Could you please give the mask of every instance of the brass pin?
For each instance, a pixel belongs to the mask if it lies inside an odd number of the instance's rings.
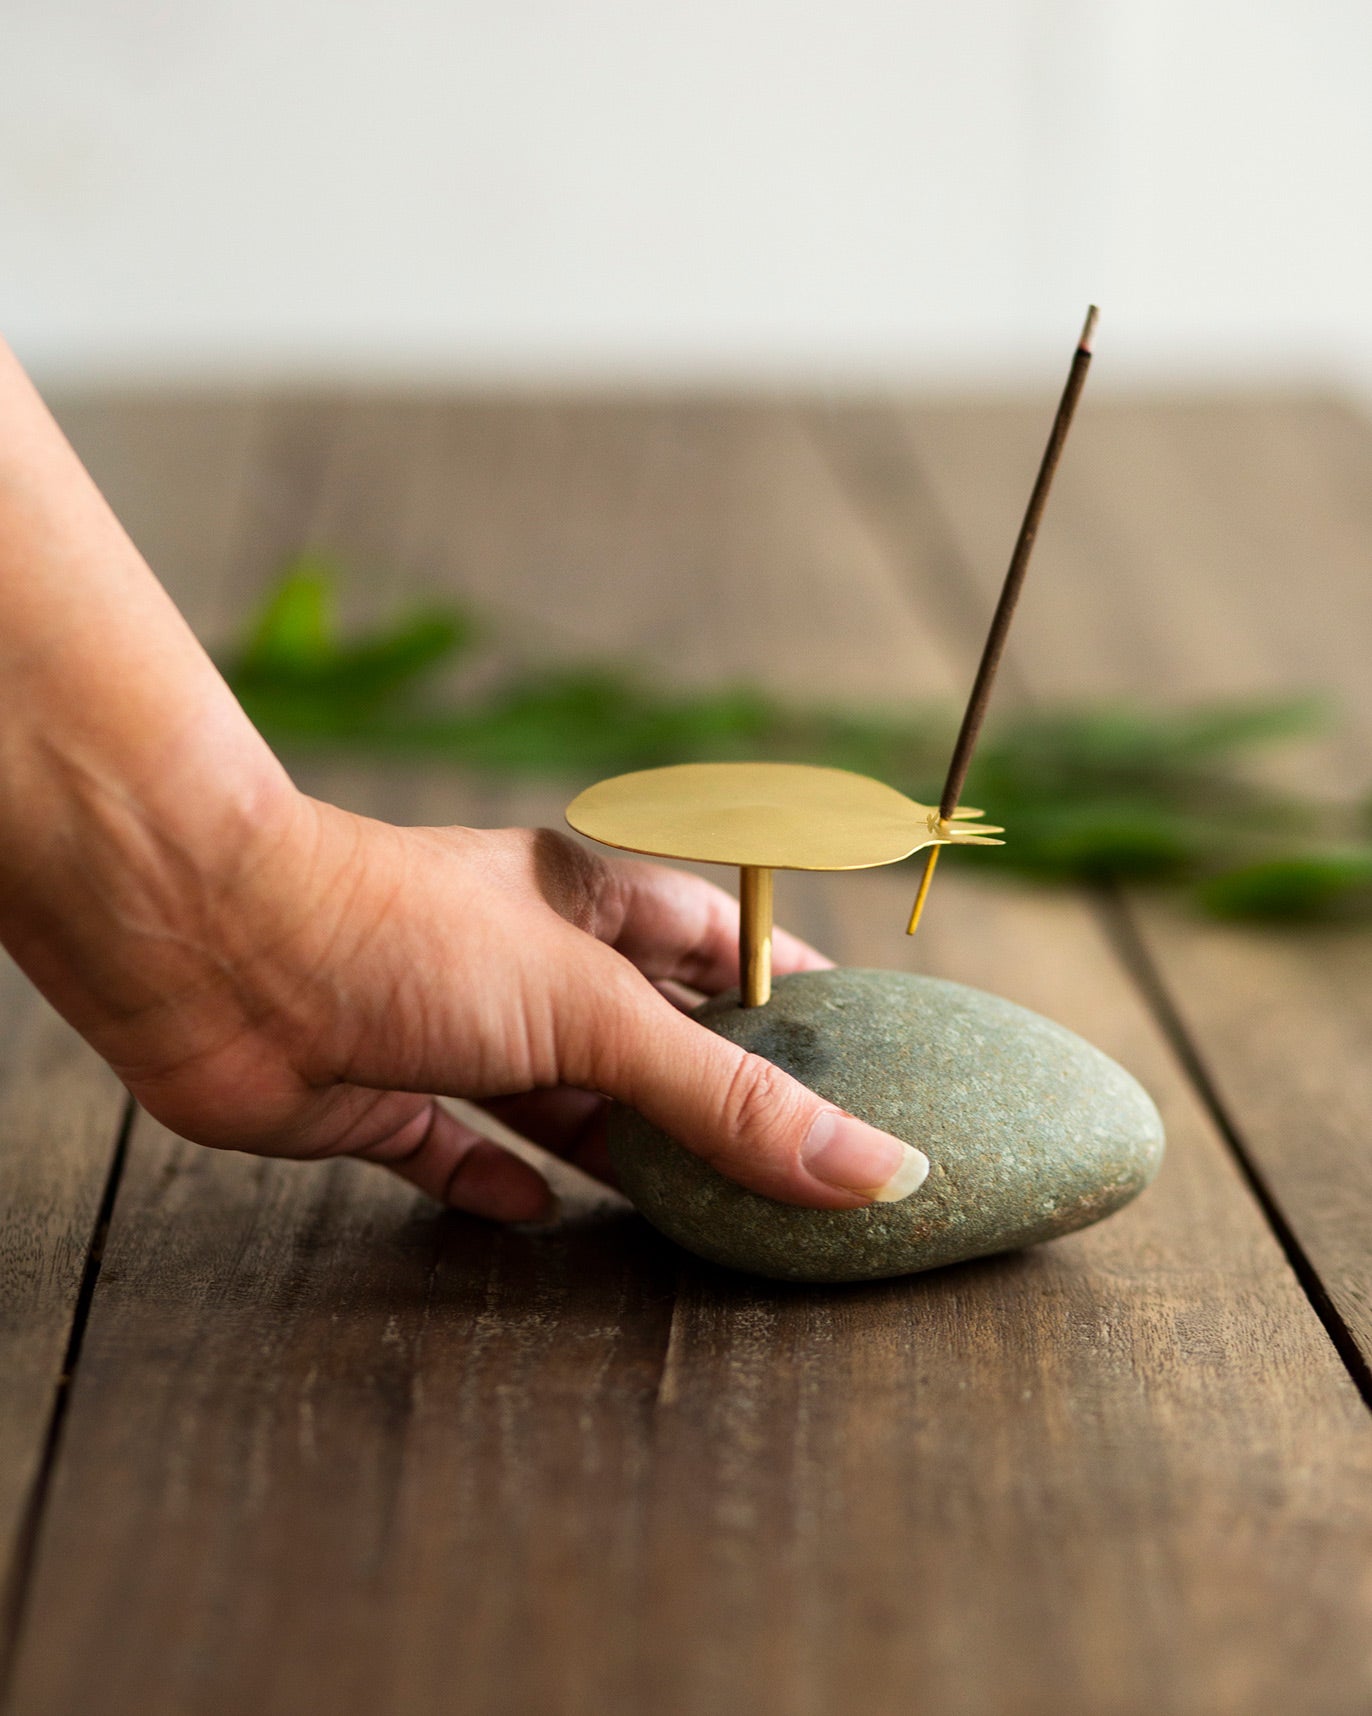
[[[907,935],[914,935],[918,929],[941,849],[940,845],[934,845],[929,850],[925,865],[907,928]]]
[[[740,870],[740,971],[742,1004],[747,1007],[763,1006],[770,998],[772,977],[773,889],[773,869],[756,866],[743,866]]]

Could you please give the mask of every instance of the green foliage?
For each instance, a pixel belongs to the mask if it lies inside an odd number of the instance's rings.
[[[1353,848],[1271,856],[1208,878],[1199,887],[1201,903],[1215,915],[1233,918],[1312,919],[1366,912],[1372,905],[1372,850]]]
[[[956,711],[925,708],[862,712],[791,707],[746,686],[687,693],[658,689],[629,671],[601,665],[516,671],[467,695],[440,697],[432,690],[437,669],[471,661],[481,631],[468,613],[452,605],[418,609],[381,628],[344,638],[336,620],[337,574],[327,561],[308,555],[288,566],[225,668],[233,688],[262,732],[275,744],[376,755],[425,757],[478,770],[563,776],[582,785],[605,774],[681,761],[775,758],[830,764],[884,779],[924,802],[936,802],[956,728]],[[1372,815],[1367,804],[1342,811],[1262,789],[1238,767],[1246,752],[1309,732],[1325,720],[1317,702],[1223,702],[1178,712],[1118,706],[1064,707],[995,721],[983,738],[964,794],[1010,831],[1001,860],[1043,880],[1165,880],[1187,884],[1203,908],[1219,916],[1279,919],[1345,915],[1372,910]]]
[[[232,681],[239,696],[266,725],[322,738],[348,734],[366,725],[437,666],[469,648],[474,636],[470,620],[458,610],[446,607],[415,610],[392,625],[351,640],[340,639],[336,617],[335,577],[328,563],[313,555],[303,556],[289,566],[270,595],[233,662]]]

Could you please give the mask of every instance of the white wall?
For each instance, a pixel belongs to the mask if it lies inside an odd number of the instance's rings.
[[[1306,378],[1372,382],[1372,9],[1362,0],[772,0],[6,0],[2,0],[0,31],[0,328],[44,378],[263,374],[449,378],[1017,380],[1058,369],[1089,296],[1105,305],[1100,379]]]

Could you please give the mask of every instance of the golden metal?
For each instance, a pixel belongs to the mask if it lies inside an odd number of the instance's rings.
[[[932,881],[941,847],[935,843],[929,850],[923,873],[906,930],[907,935],[913,936],[917,931]]]
[[[773,884],[774,872],[769,868],[746,866],[740,870],[740,975],[742,1004],[748,1007],[763,1006],[770,999],[772,975]]]
[[[940,824],[937,809],[912,800],[885,784],[844,770],[785,763],[720,763],[679,765],[621,775],[589,787],[568,806],[567,820],[574,829],[612,847],[651,855],[730,865],[808,871],[851,870],[893,863],[930,844],[1003,844],[992,837],[1003,830],[983,825],[971,832],[949,824],[981,815],[960,806],[949,823]]]
[[[567,822],[579,832],[611,847],[661,857],[734,865],[740,868],[740,934],[741,982],[744,1005],[763,1005],[770,993],[773,876],[774,870],[833,871],[876,867],[900,860],[927,846],[1000,844],[1000,828],[978,823],[974,830],[957,825],[979,818],[983,812],[959,805],[949,818],[879,782],[844,770],[785,763],[717,763],[678,765],[620,775],[585,789],[566,810]]]

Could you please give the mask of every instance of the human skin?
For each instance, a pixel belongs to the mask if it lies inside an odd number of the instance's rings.
[[[920,1152],[839,1112],[774,1067],[695,1024],[658,985],[715,993],[737,982],[737,907],[719,888],[666,867],[602,857],[550,830],[393,827],[301,794],[254,728],[98,492],[8,349],[0,345],[0,939],[37,986],[110,1064],[145,1109],[185,1137],[212,1146],[301,1159],[352,1155],[383,1164],[445,1204],[497,1220],[543,1219],[554,1203],[538,1170],[456,1119],[435,1096],[467,1097],[534,1141],[597,1173],[606,1173],[601,1123],[608,1098],[628,1103],[742,1185],[783,1201],[832,1210],[910,1194],[928,1169]],[[827,959],[780,931],[773,952],[778,973],[825,967]]]

